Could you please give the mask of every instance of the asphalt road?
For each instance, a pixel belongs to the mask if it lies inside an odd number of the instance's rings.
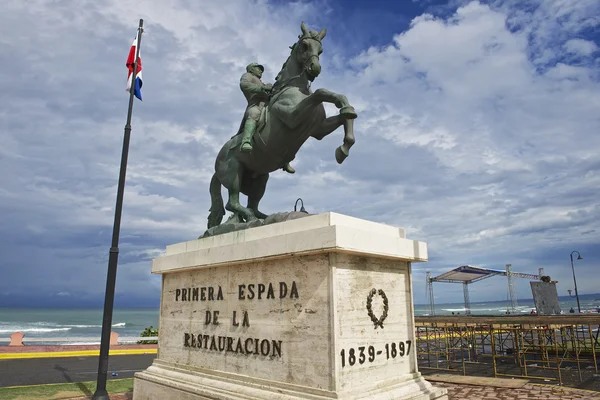
[[[98,368],[98,356],[85,357],[46,358],[32,359],[12,359],[0,360],[0,387],[73,382],[96,381]],[[150,366],[157,354],[144,354],[142,355],[116,355],[109,357],[108,379],[132,378],[135,372],[143,370]],[[119,376],[112,376],[116,372]]]

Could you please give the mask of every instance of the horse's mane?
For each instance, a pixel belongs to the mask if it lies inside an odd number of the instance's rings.
[[[279,81],[281,78],[283,72],[285,71],[287,64],[292,57],[296,46],[299,43],[297,42],[288,48],[290,48],[291,49],[290,54],[286,60],[283,64],[280,71],[277,75],[275,79],[275,81]]]

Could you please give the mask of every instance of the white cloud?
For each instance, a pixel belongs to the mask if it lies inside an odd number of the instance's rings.
[[[141,53],[144,58],[144,102],[135,102],[121,238],[120,285],[124,288],[136,280],[136,293],[155,293],[160,283],[149,275],[149,259],[161,253],[165,245],[199,236],[205,228],[209,206],[208,185],[217,151],[238,127],[245,102],[237,84],[246,63],[257,60],[266,65],[265,81],[272,81],[297,37],[301,19],[316,28],[328,26],[322,74],[313,85],[346,94],[359,113],[355,126],[357,141],[344,165],[335,163],[333,152],[342,141],[342,128],[320,142],[308,141],[293,163],[298,171],[294,176],[278,171],[270,180],[261,208],[268,213],[292,209],[296,197],[302,197],[309,212],[334,211],[405,227],[410,237],[428,241],[432,261],[415,269],[415,283],[424,278],[424,270],[440,271],[468,263],[498,267],[511,262],[516,270],[535,272],[542,262],[553,277],[568,279],[557,249],[570,245],[597,251],[600,203],[595,192],[599,183],[600,65],[591,60],[597,45],[583,34],[599,24],[596,1],[543,1],[525,11],[518,2],[466,3],[449,15],[418,15],[406,30],[389,38],[388,46],[367,48],[358,54],[345,54],[343,38],[335,39],[336,13],[319,15],[319,4],[309,2],[281,5],[233,1],[225,9],[220,2],[204,2],[201,7],[180,2],[108,1],[100,4],[89,1],[50,7],[43,1],[7,3],[0,18],[0,26],[12,33],[0,40],[0,61],[15,73],[0,78],[0,89],[5,95],[0,105],[0,166],[4,172],[0,189],[0,212],[9,216],[3,231],[8,263],[22,267],[5,284],[16,288],[37,284],[24,278],[37,275],[57,293],[68,291],[80,276],[92,281],[104,279],[111,230],[126,107],[124,62],[139,16],[146,21]],[[581,291],[595,291],[597,283],[583,281]],[[56,276],[70,276],[60,280],[45,271],[49,262]],[[482,283],[479,294],[494,293]],[[337,113],[333,105],[325,106],[329,115]],[[417,282],[417,301],[423,300]],[[573,54],[588,57],[574,61]],[[103,287],[89,289],[99,294]]]
[[[551,252],[553,248],[597,241],[598,203],[590,188],[597,187],[598,157],[595,150],[600,144],[596,131],[600,129],[597,112],[600,101],[597,64],[571,65],[559,63],[540,73],[528,55],[542,48],[540,37],[559,36],[580,32],[577,24],[569,23],[567,32],[555,31],[555,23],[540,21],[553,11],[557,18],[569,18],[589,26],[594,22],[573,3],[573,11],[537,10],[528,20],[540,29],[509,30],[506,23],[507,10],[471,2],[447,19],[425,15],[414,19],[409,30],[397,36],[391,45],[382,49],[370,48],[354,59],[361,68],[356,88],[349,97],[361,96],[375,99],[361,113],[367,120],[357,120],[357,145],[368,139],[361,136],[361,129],[396,144],[398,157],[388,164],[403,176],[402,170],[411,169],[420,175],[420,187],[403,186],[405,193],[418,193],[412,196],[403,195],[396,216],[386,215],[387,221],[416,226],[415,232],[428,241],[433,255],[450,267],[482,260],[482,264],[502,265],[511,261],[522,269],[535,270],[535,264],[516,264],[514,257],[526,257],[527,249],[536,248]],[[430,170],[412,169],[409,149],[422,148],[419,157],[431,155],[439,167]],[[395,185],[384,193],[392,198],[399,190]],[[556,59],[561,56],[552,45],[547,49]],[[588,231],[595,238],[582,238]],[[560,269],[553,271],[567,279]],[[591,282],[587,290],[595,291]],[[484,285],[480,293],[490,289]]]
[[[599,49],[595,42],[588,40],[581,39],[575,38],[577,39],[572,39],[568,40],[565,44],[565,48],[568,52],[583,56],[590,56]]]

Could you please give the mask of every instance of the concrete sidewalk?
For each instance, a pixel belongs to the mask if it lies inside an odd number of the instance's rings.
[[[485,400],[489,399],[506,400],[525,399],[548,400],[587,400],[600,399],[600,393],[598,392],[538,384],[527,384],[519,388],[513,388],[482,386],[451,383],[434,382],[435,386],[447,388],[450,400]]]
[[[467,376],[448,374],[431,374],[424,377],[435,386],[448,388],[449,399],[466,399],[471,400],[494,399],[502,400],[507,399],[527,399],[554,400],[573,399],[577,400],[584,399],[600,399],[600,392],[565,387],[561,387],[556,385],[532,383],[525,379],[514,379],[483,377]]]
[[[111,400],[132,400],[133,398],[133,394],[131,393],[126,393],[124,394],[119,394],[109,395],[110,399]],[[77,397],[79,398],[65,399],[66,400],[89,400],[93,397]]]
[[[547,385],[526,383],[521,385],[520,383],[516,384],[507,379],[506,385],[500,382],[495,386],[487,386],[471,384],[464,384],[440,382],[432,382],[435,386],[447,388],[450,400],[486,400],[490,399],[503,400],[524,400],[528,399],[543,400],[593,400],[600,399],[600,393],[598,392]],[[134,397],[132,393],[110,395],[110,400],[130,400]],[[89,400],[91,397],[80,397],[72,400]]]

